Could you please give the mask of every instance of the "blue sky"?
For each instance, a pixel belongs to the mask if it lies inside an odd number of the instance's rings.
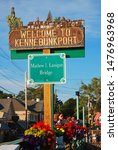
[[[8,36],[9,28],[6,20],[6,16],[10,15],[10,10],[13,5],[15,7],[16,17],[20,17],[24,25],[28,25],[28,22],[36,20],[38,16],[40,20],[45,20],[50,9],[52,14],[53,18],[58,16],[62,17],[63,16],[68,19],[74,20],[79,19],[85,19],[85,58],[71,58],[67,59],[67,63],[66,66],[67,70],[66,75],[67,79],[67,83],[62,85],[55,85],[55,90],[60,100],[64,101],[71,97],[75,98],[75,93],[79,88],[82,80],[86,84],[90,83],[90,82],[93,77],[101,77],[101,6],[100,1],[88,0],[33,0],[35,1],[29,0],[1,0],[0,9],[0,84],[3,88],[16,94],[18,94],[19,91],[24,89],[24,74],[28,69],[28,65],[27,60],[10,60],[10,52],[8,42]],[[0,90],[4,90],[1,87]]]

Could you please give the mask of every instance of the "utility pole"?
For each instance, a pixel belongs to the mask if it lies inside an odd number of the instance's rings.
[[[26,128],[28,128],[28,122],[27,109],[27,73],[25,71],[25,116],[26,114],[25,118],[26,124]]]

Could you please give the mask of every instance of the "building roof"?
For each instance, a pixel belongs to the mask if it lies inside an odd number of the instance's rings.
[[[8,112],[8,111],[11,106],[10,106],[12,103],[12,108],[16,111],[23,111],[24,110],[24,106],[17,101],[18,100],[14,99],[8,98],[10,99],[0,99],[0,105],[2,105],[1,109],[2,108],[1,110],[0,108],[0,111],[4,112]]]
[[[32,111],[33,112],[37,112],[35,113],[42,112],[44,110],[43,107],[43,100],[40,100],[39,102],[28,100],[27,104],[28,106],[28,110]]]
[[[15,111],[24,111],[25,109],[25,102],[23,101],[18,100],[9,98],[10,99],[0,99],[0,111],[7,113],[10,107],[13,107],[11,108]],[[30,101],[30,99],[27,103],[28,107],[28,110],[34,112],[38,112],[36,113],[41,112],[43,111],[43,100],[41,100],[38,102],[34,101]]]

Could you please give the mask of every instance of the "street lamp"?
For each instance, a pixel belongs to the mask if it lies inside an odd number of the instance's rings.
[[[25,71],[25,109],[26,115],[25,113],[26,117],[25,120],[26,118],[26,130],[28,127],[28,114],[27,110],[28,112],[27,99],[27,73]]]
[[[76,91],[76,102],[77,114],[77,121],[79,118],[79,100],[80,92],[78,91]]]

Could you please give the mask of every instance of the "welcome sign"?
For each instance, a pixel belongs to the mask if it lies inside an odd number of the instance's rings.
[[[11,13],[11,16],[8,16],[7,19],[10,29],[9,36],[9,48],[11,51],[11,59],[28,59],[28,55],[31,54],[42,54],[44,49],[50,49],[50,53],[64,53],[66,54],[66,58],[78,58],[85,57],[85,33],[84,20],[80,19],[81,20],[75,20],[67,19],[64,17],[58,17],[53,19],[50,12],[49,13],[47,19],[44,21],[40,21],[38,17],[36,21],[29,22],[27,25],[23,25],[23,23],[20,18],[16,18],[15,14]]]
[[[26,49],[30,50],[35,49],[54,48],[59,48],[76,47],[84,47],[84,34],[83,30],[79,27],[75,27],[57,28],[48,28],[42,29],[44,28],[36,29],[22,28],[24,27],[20,28],[18,28],[12,31],[9,36],[9,41],[10,49],[13,50],[22,50]]]

